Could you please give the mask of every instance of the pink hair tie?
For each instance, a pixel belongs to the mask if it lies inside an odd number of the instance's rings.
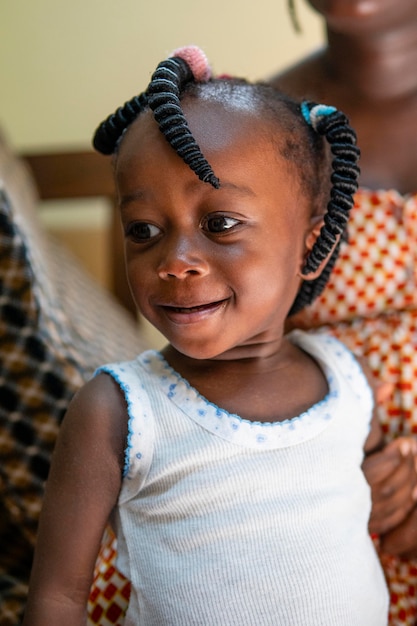
[[[170,57],[178,57],[184,60],[190,68],[196,81],[201,82],[207,82],[210,78],[212,74],[206,55],[198,46],[190,45],[176,49],[171,53]]]

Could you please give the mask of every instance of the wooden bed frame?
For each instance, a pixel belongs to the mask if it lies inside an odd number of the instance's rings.
[[[112,292],[125,308],[135,316],[135,308],[130,293],[125,273],[124,262],[122,233],[116,208],[115,190],[110,159],[92,151],[58,151],[39,153],[24,153],[19,155],[28,165],[33,174],[41,200],[102,197],[106,199],[112,208],[111,232],[109,239],[111,243],[109,251],[111,272],[110,283]]]

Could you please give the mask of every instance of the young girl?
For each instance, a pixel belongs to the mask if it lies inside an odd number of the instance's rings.
[[[125,625],[184,625],[385,626],[388,600],[382,571],[367,530],[371,494],[361,469],[363,455],[379,445],[380,433],[373,413],[373,397],[365,375],[351,353],[333,338],[299,332],[284,336],[285,319],[317,296],[324,287],[344,231],[358,177],[356,137],[343,114],[333,108],[305,102],[300,105],[267,86],[231,79],[212,79],[203,53],[188,47],[159,65],[146,91],[109,117],[96,131],[95,147],[103,153],[113,153],[130,285],[139,310],[169,340],[163,352],[147,351],[132,362],[105,365],[75,397],[63,423],[47,487],[24,626],[85,625],[87,598],[102,534],[110,516],[117,533],[120,565],[132,587]]]

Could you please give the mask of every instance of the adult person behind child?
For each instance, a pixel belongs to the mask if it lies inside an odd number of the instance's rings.
[[[323,326],[330,330],[356,353],[367,357],[372,370],[382,380],[393,384],[394,392],[382,408],[381,417],[388,444],[384,451],[374,456],[368,468],[368,475],[374,487],[382,480],[397,445],[407,446],[405,438],[417,433],[417,57],[417,2],[413,0],[331,0],[308,0],[311,6],[323,16],[328,40],[322,49],[273,77],[271,83],[295,96],[329,103],[343,110],[356,130],[361,151],[361,172],[360,185],[348,230],[348,242],[344,243],[333,273],[321,296],[310,306],[292,319],[292,325],[306,328]],[[381,541],[381,558],[391,589],[391,624],[415,624],[417,617],[417,544],[417,509],[407,519]],[[379,534],[393,525],[376,495],[370,529]],[[294,7],[291,2],[290,9],[294,17]]]

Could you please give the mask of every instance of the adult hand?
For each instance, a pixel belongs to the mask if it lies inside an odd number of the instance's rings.
[[[417,473],[416,469],[417,441],[412,437],[401,437],[394,440],[384,447],[381,451],[375,452],[366,457],[363,464],[363,471],[371,487],[372,497],[372,510],[369,525],[371,534],[383,535],[389,532],[406,520],[417,502]]]
[[[391,531],[380,537],[379,545],[382,552],[408,559],[417,558],[417,508],[415,507],[405,520],[397,526]]]

